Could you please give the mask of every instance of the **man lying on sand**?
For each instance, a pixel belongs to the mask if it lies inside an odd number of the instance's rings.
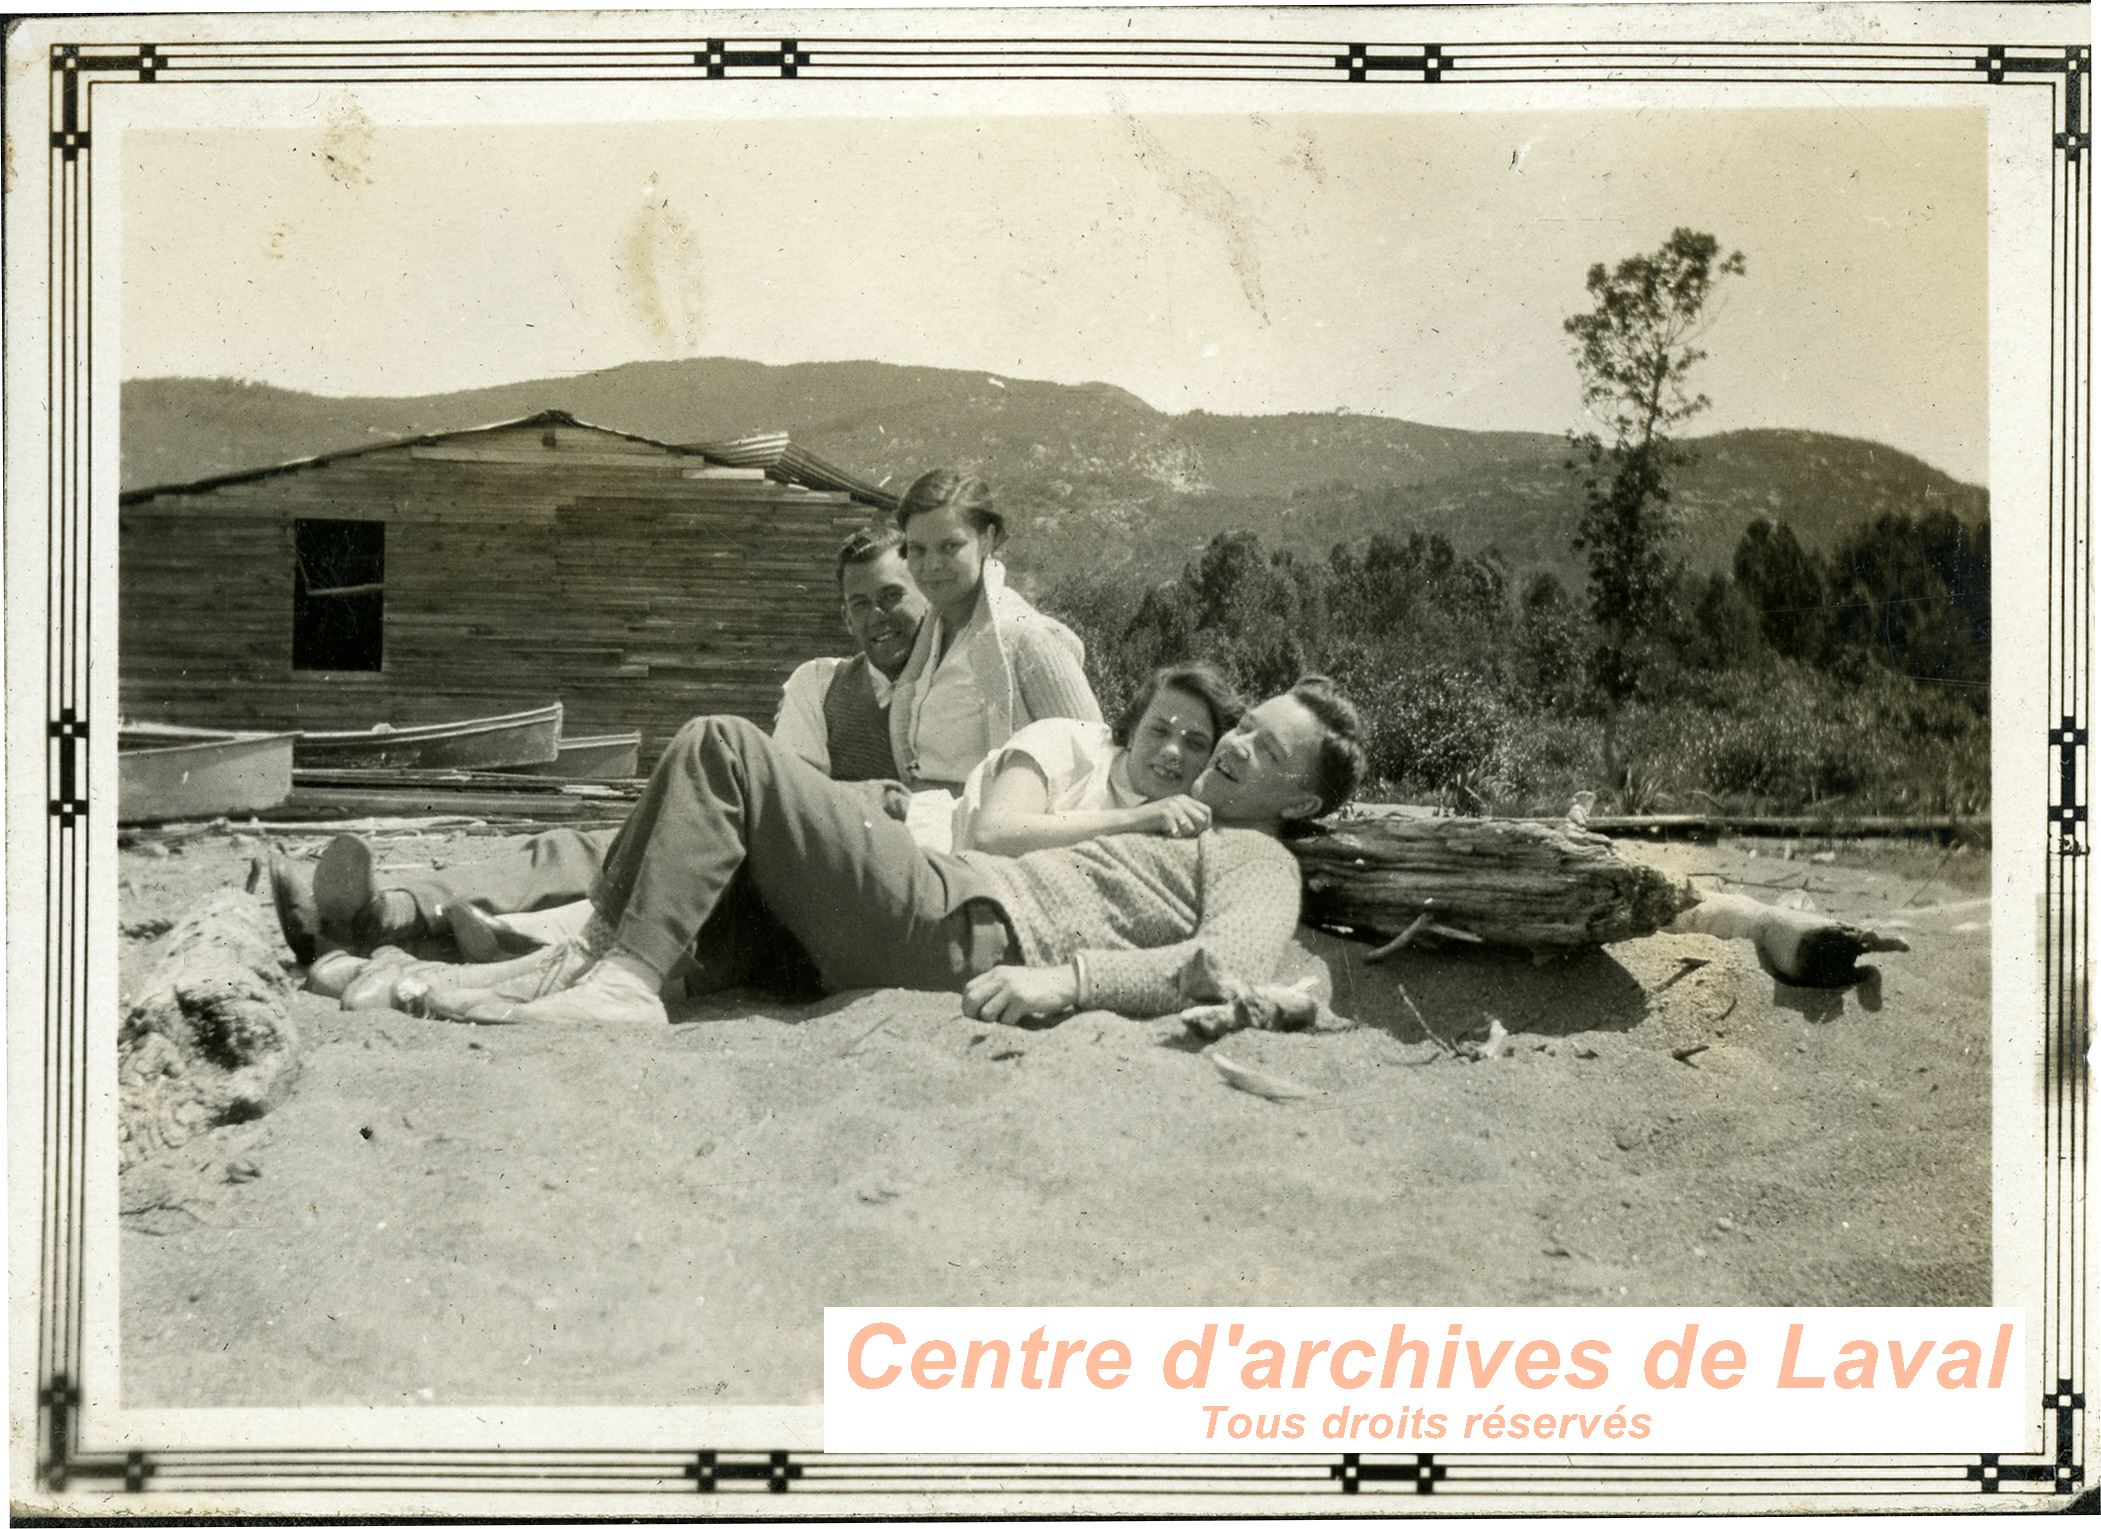
[[[922,849],[905,826],[802,763],[743,719],[712,717],[690,722],[670,745],[608,852],[582,935],[509,964],[424,968],[396,984],[400,1001],[441,1016],[507,1023],[664,1022],[661,989],[696,938],[730,900],[755,897],[812,960],[826,988],[900,987],[961,993],[966,1015],[1005,1024],[1098,1007],[1144,1018],[1181,1009],[1180,973],[1199,950],[1244,984],[1269,980],[1298,923],[1301,875],[1280,839],[1286,824],[1336,810],[1357,786],[1365,762],[1357,711],[1326,677],[1310,676],[1249,710],[1219,743],[1189,793],[1210,810],[1209,827],[1187,836],[1126,833],[1013,857]],[[519,1002],[499,996],[523,979],[538,995]]]

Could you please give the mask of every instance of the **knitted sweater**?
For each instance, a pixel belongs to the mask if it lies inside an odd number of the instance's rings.
[[[1081,1007],[1109,1009],[1137,1017],[1170,1013],[1185,1006],[1176,979],[1191,956],[1201,947],[1244,983],[1271,979],[1298,920],[1301,879],[1297,860],[1279,841],[1252,830],[1219,827],[1187,840],[1140,834],[1121,834],[1010,858],[968,851],[959,856],[984,878],[1009,918],[1027,965],[1077,965]]]

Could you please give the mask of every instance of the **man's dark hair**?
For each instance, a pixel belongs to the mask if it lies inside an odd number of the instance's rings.
[[[892,526],[868,526],[856,530],[846,538],[835,555],[835,579],[842,589],[845,569],[850,565],[863,565],[874,561],[888,553],[900,550],[903,543],[903,533]]]
[[[1141,686],[1112,729],[1112,741],[1120,747],[1128,747],[1138,723],[1161,690],[1171,688],[1196,697],[1209,712],[1214,739],[1222,737],[1236,725],[1247,708],[1245,700],[1218,668],[1203,660],[1156,668]]]
[[[1313,786],[1320,800],[1315,816],[1330,814],[1348,801],[1360,783],[1367,760],[1361,736],[1362,724],[1357,709],[1328,676],[1315,674],[1302,677],[1288,692],[1322,723],[1325,731]]]

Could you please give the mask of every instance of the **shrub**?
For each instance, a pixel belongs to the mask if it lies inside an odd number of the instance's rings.
[[[1600,810],[1735,810],[1798,813],[1816,807],[1878,812],[1978,812],[1989,805],[1989,691],[1976,679],[1931,684],[1892,670],[1877,650],[1840,643],[1813,662],[1780,658],[1754,637],[1750,606],[1718,578],[1701,585],[1705,603],[1658,641],[1663,649],[1621,722],[1628,780],[1606,781],[1597,700],[1584,675],[1594,636],[1576,601],[1549,575],[1514,584],[1492,558],[1461,558],[1436,536],[1378,537],[1359,549],[1338,545],[1324,564],[1272,554],[1249,532],[1214,536],[1178,578],[1146,582],[1137,573],[1070,568],[1043,580],[1041,606],[1069,622],[1088,645],[1088,671],[1106,715],[1115,715],[1154,666],[1203,656],[1217,663],[1253,697],[1278,691],[1307,669],[1333,674],[1360,704],[1366,719],[1372,794],[1442,801],[1461,811],[1560,812],[1581,789],[1605,793]]]
[[[1366,716],[1371,773],[1390,790],[1433,794],[1449,799],[1459,811],[1479,812],[1523,789],[1518,719],[1487,678],[1454,665],[1428,664],[1348,682]]]
[[[1844,804],[1857,810],[1974,811],[1989,797],[1989,729],[1964,701],[1939,695],[1886,671],[1852,686],[1801,665],[1776,662],[1751,672],[1706,675],[1687,685],[1682,701],[1644,708],[1629,717],[1629,751],[1663,765],[1672,791],[1704,793],[1748,809],[1789,812]]]

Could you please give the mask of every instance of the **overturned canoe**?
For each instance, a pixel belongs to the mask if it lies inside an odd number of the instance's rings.
[[[638,776],[641,734],[637,731],[616,734],[560,738],[558,756],[554,761],[504,767],[505,772],[574,780],[627,780]]]
[[[183,819],[250,815],[277,806],[290,796],[293,734],[244,733],[144,723],[119,725],[119,822],[146,823]]]
[[[529,711],[440,723],[395,727],[384,724],[362,731],[302,732],[295,737],[294,760],[302,768],[379,768],[491,770],[512,766],[552,763],[558,756],[563,707],[557,702]]]

